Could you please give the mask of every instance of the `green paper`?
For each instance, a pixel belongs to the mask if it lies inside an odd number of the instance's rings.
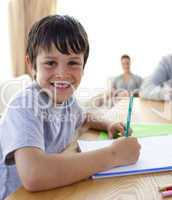
[[[132,136],[139,137],[144,137],[155,136],[168,135],[172,135],[172,124],[131,124],[131,127],[133,131],[132,134]],[[103,140],[108,139],[108,135],[107,132],[101,131],[99,137],[100,140]]]
[[[172,135],[172,125],[170,124],[132,124],[131,127],[133,131],[132,135],[138,137],[142,137],[155,136],[168,135]]]
[[[104,131],[101,131],[99,135],[99,139],[103,140],[110,139],[108,137],[108,133]],[[115,139],[121,136],[117,134],[114,134],[113,139]]]
[[[99,137],[99,139],[104,140],[108,139],[108,135],[107,132],[101,131]]]

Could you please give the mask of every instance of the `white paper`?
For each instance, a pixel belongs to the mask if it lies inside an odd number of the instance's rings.
[[[170,135],[168,136],[163,136],[147,137],[138,139],[138,140],[141,145],[141,151],[139,159],[135,164],[127,166],[123,166],[114,168],[110,170],[98,173],[92,177],[95,178],[100,178],[114,176],[121,176],[135,174],[139,174],[151,172],[165,171],[169,171],[172,170],[172,136]],[[79,140],[78,143],[80,148],[82,152],[85,152],[95,150],[111,145],[114,140],[89,141],[87,141]]]

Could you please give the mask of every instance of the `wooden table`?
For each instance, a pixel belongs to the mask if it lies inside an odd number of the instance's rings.
[[[90,179],[82,181],[72,185],[48,191],[43,192],[31,193],[28,192],[22,187],[8,197],[7,200],[158,200],[162,199],[158,191],[158,186],[169,184],[172,184],[172,172],[163,172],[159,173],[155,173],[140,175],[135,175],[124,177],[117,177],[105,179],[97,180],[92,180]],[[162,110],[163,106],[163,102],[144,101],[139,99],[135,100],[135,106],[136,112],[140,113],[140,119],[144,122],[149,122],[156,123],[154,122],[165,123],[172,123],[172,120],[166,120],[160,117],[152,112],[152,107]],[[97,138],[97,134],[94,133],[94,131],[89,131],[82,135],[81,138],[92,139]],[[74,151],[76,147],[76,144],[74,144],[69,147],[67,151]],[[168,199],[172,199],[172,198],[166,198]]]

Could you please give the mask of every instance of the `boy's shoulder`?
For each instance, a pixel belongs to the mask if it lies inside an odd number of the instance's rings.
[[[8,105],[12,105],[17,104],[19,105],[25,103],[31,103],[34,98],[35,98],[38,93],[37,84],[34,82],[31,83],[26,87],[20,91],[15,94],[11,99],[12,100],[10,100]]]
[[[40,99],[38,84],[34,82],[32,82],[26,87],[14,95],[10,100],[6,106],[5,114],[6,113],[13,112],[14,110],[18,111],[22,111],[22,112],[26,111],[30,111],[35,112],[36,109],[37,111],[37,108],[41,108],[40,104],[41,105],[45,105],[45,103],[41,97]]]

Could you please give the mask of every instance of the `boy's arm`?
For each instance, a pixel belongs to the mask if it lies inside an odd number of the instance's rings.
[[[71,184],[86,178],[95,173],[101,171],[105,170],[114,166],[133,164],[138,160],[140,147],[138,143],[136,138],[128,137],[130,138],[121,138],[108,147],[97,150],[84,153],[73,153],[69,154],[65,153],[57,154],[47,154],[41,151],[40,149],[32,147],[27,148],[23,148],[16,150],[15,155],[15,160],[18,173],[22,183],[25,188],[30,191],[38,191],[51,189],[62,186]]]
[[[87,113],[86,115],[86,119],[84,123],[84,127],[85,126],[89,129],[102,130],[107,131],[108,127],[109,124],[113,122],[111,121],[98,116],[94,116],[96,115],[92,113]]]
[[[92,113],[87,113],[87,115],[84,125],[86,127],[89,129],[101,130],[102,131],[107,131],[110,138],[113,138],[113,135],[117,133],[121,133],[119,134],[124,135],[125,127],[124,129],[124,124],[120,122],[119,123],[115,123],[111,120],[110,120],[96,116]]]
[[[93,174],[99,171],[105,170],[111,166],[112,158],[109,148],[104,148],[100,150],[91,152],[83,153],[73,153],[69,154],[65,153],[59,154],[47,154],[43,152],[37,148],[23,148],[16,151],[15,154],[16,167],[22,183],[25,188],[30,191],[38,191],[50,189],[62,186],[71,184],[82,179],[87,178]]]

